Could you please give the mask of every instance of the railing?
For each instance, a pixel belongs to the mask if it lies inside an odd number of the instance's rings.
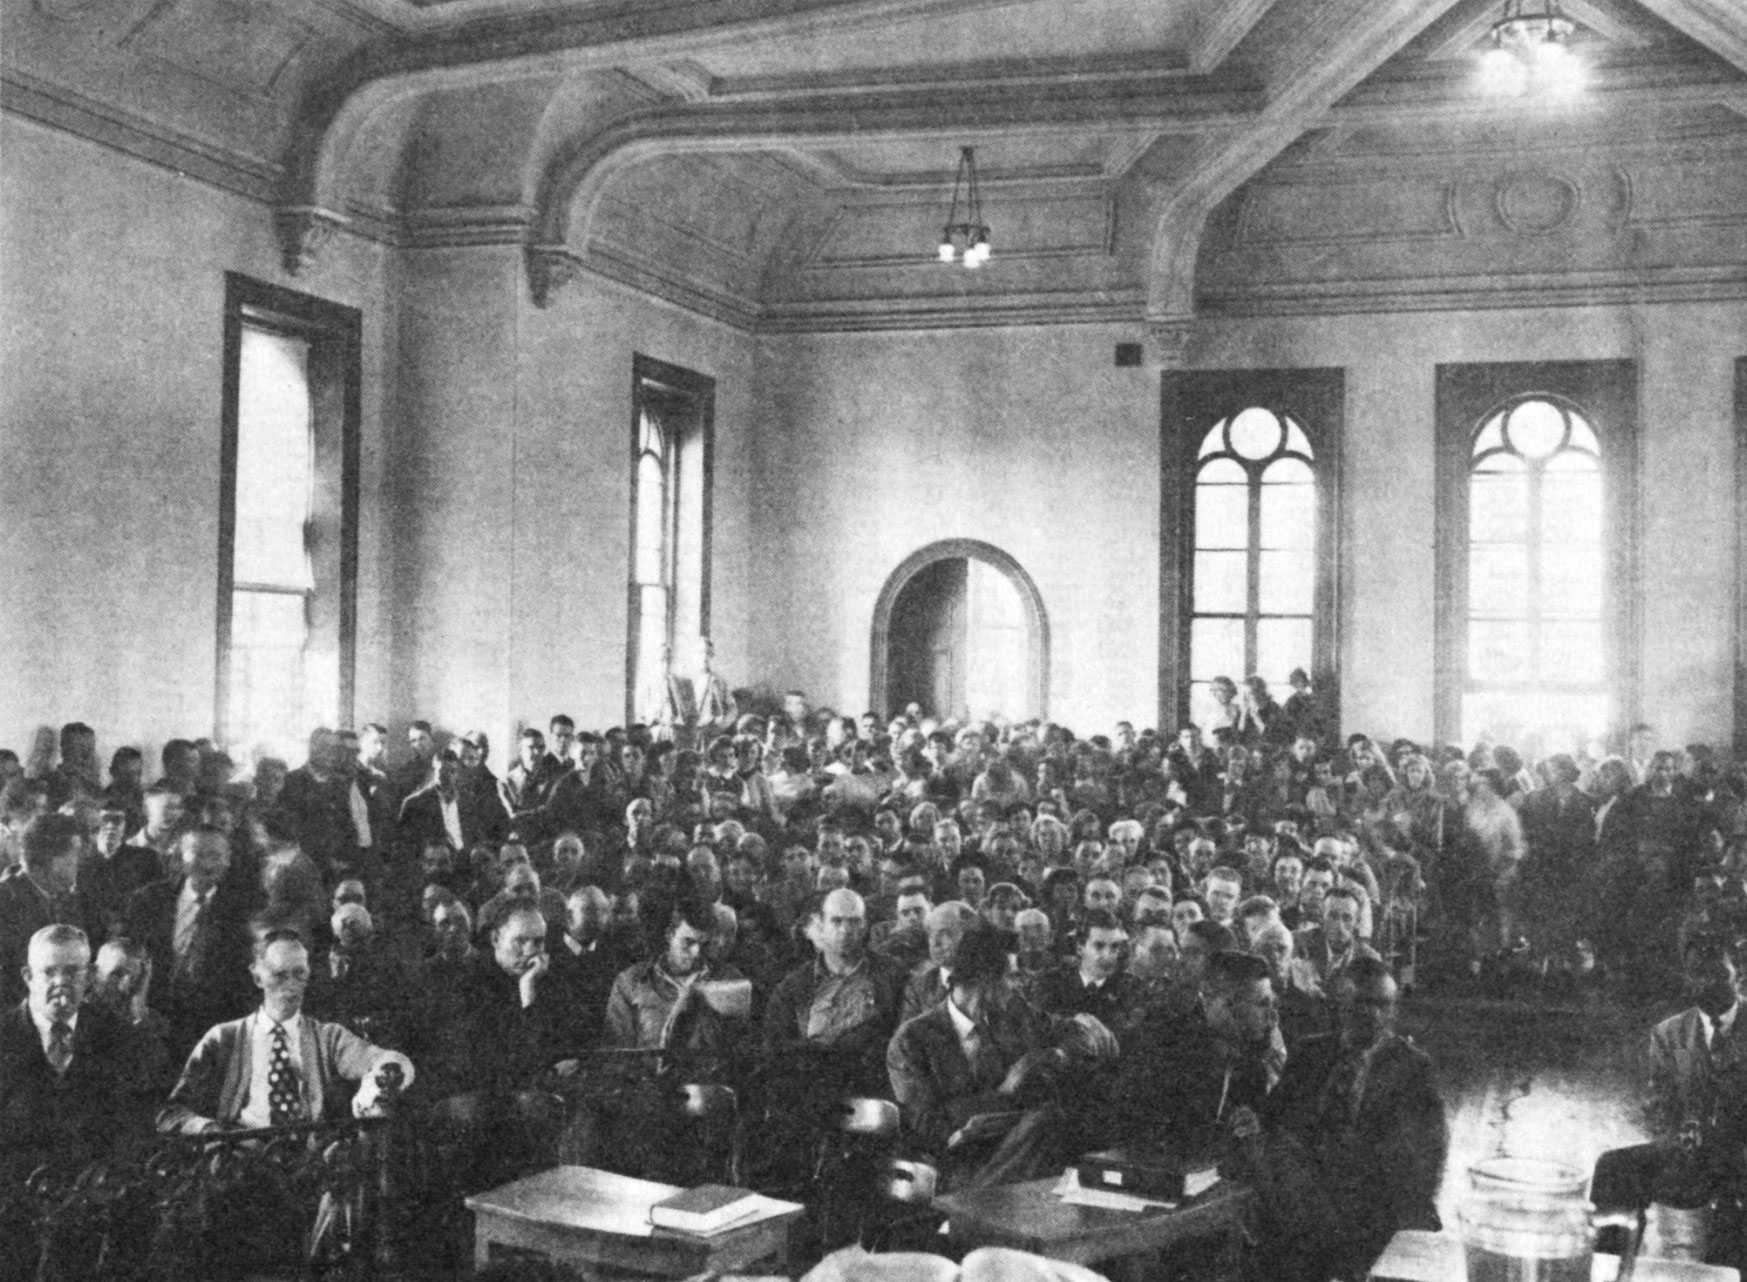
[[[35,1282],[162,1282],[214,1278],[267,1268],[299,1272],[308,1278],[364,1281],[392,1276],[397,1264],[394,1224],[395,1125],[392,1118],[366,1118],[184,1136],[162,1136],[123,1145],[107,1157],[72,1171],[42,1167],[19,1189],[0,1194],[0,1224],[30,1223],[36,1234]]]

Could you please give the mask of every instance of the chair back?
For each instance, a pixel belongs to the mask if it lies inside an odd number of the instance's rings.
[[[838,1117],[838,1128],[847,1135],[892,1136],[898,1133],[900,1121],[899,1107],[895,1102],[877,1097],[851,1097],[843,1100]]]
[[[894,1158],[888,1165],[883,1186],[886,1196],[897,1203],[926,1205],[932,1202],[938,1186],[938,1169],[925,1162]]]

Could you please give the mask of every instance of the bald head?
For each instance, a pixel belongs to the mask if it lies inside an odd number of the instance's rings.
[[[860,963],[865,953],[867,926],[865,903],[860,895],[852,890],[837,889],[824,896],[812,919],[809,934],[826,967],[834,972],[850,970]]]

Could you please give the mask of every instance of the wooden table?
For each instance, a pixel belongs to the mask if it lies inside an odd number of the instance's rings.
[[[740,1269],[771,1256],[785,1266],[790,1226],[804,1208],[794,1203],[779,1203],[781,1212],[706,1237],[650,1227],[649,1207],[680,1190],[676,1187],[627,1177],[585,1167],[561,1166],[466,1199],[465,1206],[475,1214],[475,1264],[480,1267],[490,1262],[494,1247],[533,1253],[583,1268],[586,1277],[627,1273],[672,1278]]]
[[[1225,1238],[1236,1244],[1242,1213],[1252,1196],[1246,1187],[1226,1181],[1177,1206],[1128,1211],[1076,1205],[1064,1202],[1052,1192],[1061,1180],[1057,1177],[937,1197],[933,1206],[948,1218],[953,1243],[967,1250],[980,1246],[1007,1246],[1050,1258],[1084,1265],[1153,1253],[1187,1241]]]

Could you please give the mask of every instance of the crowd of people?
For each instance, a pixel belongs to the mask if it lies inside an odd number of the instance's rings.
[[[1077,1152],[1167,1142],[1185,1158],[1214,1154],[1259,1190],[1264,1277],[1361,1272],[1395,1228],[1434,1226],[1445,1122],[1427,1056],[1393,1028],[1399,990],[1431,984],[1653,990],[1678,982],[1695,949],[1747,935],[1747,794],[1742,774],[1700,746],[1658,751],[1640,726],[1619,749],[1527,761],[1506,744],[1454,747],[1336,736],[1305,682],[1281,705],[1255,680],[1214,682],[1210,724],[1079,736],[1055,723],[941,723],[914,706],[890,719],[816,713],[796,691],[770,710],[699,725],[581,731],[563,714],[521,732],[500,778],[482,732],[443,737],[416,720],[395,762],[383,726],[313,732],[306,762],[234,761],[208,740],[171,740],[149,786],[139,750],[117,749],[103,778],[90,726],[63,726],[55,763],[31,777],[0,752],[0,997],[0,1178],[18,1183],[43,1163],[88,1163],[134,1134],[262,1127],[376,1106],[382,1066],[397,1066],[407,1115],[444,1154],[442,1196],[487,1187],[544,1156],[689,1183],[714,1172],[694,1114],[674,1105],[676,1083],[726,1085],[752,1116],[744,1174],[769,1187],[802,1188],[845,1097],[895,1100],[905,1150],[936,1163],[948,1188],[1054,1173]]]

